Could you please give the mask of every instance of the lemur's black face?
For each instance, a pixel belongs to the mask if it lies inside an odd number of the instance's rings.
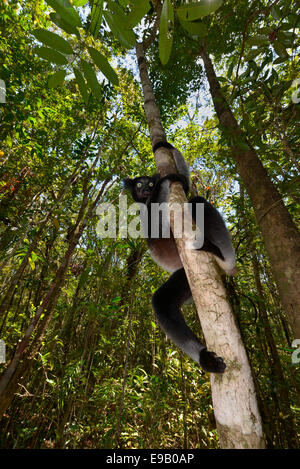
[[[151,179],[153,178],[145,177],[140,177],[135,179],[135,184],[134,189],[136,196],[137,199],[141,201],[147,200],[147,199],[150,195],[153,189],[155,182]]]
[[[155,185],[156,181],[154,177],[142,176],[144,177],[138,177],[134,179],[130,179],[128,178],[124,180],[124,188],[129,189],[132,195],[133,199],[137,202],[145,203],[150,195]]]

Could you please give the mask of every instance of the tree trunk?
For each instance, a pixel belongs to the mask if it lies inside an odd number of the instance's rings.
[[[264,448],[265,444],[262,431],[261,420],[258,409],[253,380],[246,353],[229,304],[226,297],[226,292],[217,265],[210,253],[185,249],[184,239],[177,239],[178,248],[189,282],[200,319],[208,349],[213,350],[224,358],[228,368],[223,375],[217,375],[211,374],[211,385],[214,410],[221,448]],[[152,145],[165,138],[148,73],[142,44],[137,44],[136,49],[144,98],[145,111],[149,127]],[[174,162],[170,161],[171,155],[164,149],[160,149],[155,152],[156,162],[161,175],[176,172]],[[185,203],[186,199],[180,184],[176,183],[171,185],[170,203]]]
[[[287,316],[295,338],[300,338],[300,290],[298,286],[300,274],[300,238],[299,233],[289,213],[282,200],[281,196],[272,182],[251,144],[238,128],[238,124],[226,101],[221,92],[220,85],[218,81],[211,61],[204,45],[201,53],[210,87],[211,94],[216,112],[221,125],[230,136],[232,154],[238,170],[251,200],[259,227],[260,227],[268,254],[271,268],[278,288],[282,304]],[[246,143],[249,149],[241,149],[241,143]]]

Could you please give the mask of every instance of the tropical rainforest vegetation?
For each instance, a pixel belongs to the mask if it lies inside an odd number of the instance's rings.
[[[299,222],[299,104],[300,100],[299,43],[299,3],[295,0],[135,1],[1,0],[0,9],[0,332],[2,354],[0,358],[0,444],[2,448],[107,448],[174,448],[209,449],[230,446],[216,422],[209,374],[177,349],[161,331],[151,307],[151,296],[168,276],[149,256],[144,238],[101,238],[97,231],[99,203],[113,203],[117,211],[122,179],[156,172],[144,100],[134,42],[143,43],[151,82],[167,139],[182,152],[190,166],[193,192],[205,197],[224,215],[236,252],[238,273],[234,277],[222,276],[227,298],[250,365],[263,432],[264,445],[269,448],[298,448],[300,432],[300,361]],[[184,307],[187,323],[201,337],[201,325],[194,305]],[[240,446],[255,447],[250,440]]]

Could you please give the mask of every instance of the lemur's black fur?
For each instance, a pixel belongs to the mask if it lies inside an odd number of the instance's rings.
[[[171,151],[179,174],[170,174],[162,178],[158,175],[138,177],[134,179],[127,178],[123,180],[124,188],[130,191],[134,200],[146,205],[148,209],[148,244],[151,256],[160,266],[173,273],[170,277],[153,295],[152,302],[158,320],[162,328],[170,339],[199,364],[206,372],[223,373],[226,367],[224,361],[213,352],[208,351],[187,325],[181,313],[181,305],[191,298],[191,292],[172,232],[169,238],[164,238],[160,235],[154,238],[150,236],[151,216],[151,204],[168,202],[170,183],[180,181],[187,195],[190,185],[189,170],[181,153],[168,142],[163,141],[156,143],[153,147],[153,152],[162,147],[166,148]],[[199,203],[204,203],[204,242],[201,249],[214,254],[218,263],[226,273],[233,274],[235,267],[235,255],[232,245],[230,235],[220,214],[213,206],[202,197],[195,197],[189,200],[192,216],[195,221],[196,207]],[[159,223],[161,234],[161,219]]]

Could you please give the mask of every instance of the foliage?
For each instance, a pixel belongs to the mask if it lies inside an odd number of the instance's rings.
[[[183,355],[164,337],[153,316],[149,297],[166,276],[150,259],[142,240],[100,239],[96,233],[97,217],[93,211],[74,247],[71,242],[106,180],[113,184],[103,191],[101,201],[117,204],[121,178],[155,171],[139,87],[133,73],[119,60],[133,43],[132,32],[150,28],[155,14],[147,2],[108,2],[104,12],[100,1],[88,10],[88,2],[76,0],[70,9],[61,1],[25,0],[14,6],[5,0],[0,6],[1,35],[0,50],[3,66],[0,77],[7,84],[7,105],[0,104],[0,247],[1,307],[0,337],[5,341],[9,360],[60,273],[70,252],[70,259],[50,316],[45,309],[34,331],[19,370],[23,380],[16,387],[1,423],[1,447],[9,448],[218,448],[218,442],[210,394],[209,376]],[[199,90],[202,103],[207,93],[198,52],[204,35],[209,49],[218,62],[218,72],[223,93],[279,190],[293,218],[297,221],[299,198],[297,181],[299,136],[296,121],[298,104],[292,101],[293,83],[298,73],[299,28],[296,23],[296,2],[279,1],[271,8],[269,2],[231,2],[227,0],[211,15],[182,18],[179,2],[168,2],[175,12],[172,50],[167,65],[161,65],[157,41],[147,51],[152,79],[169,138],[185,155],[191,167],[194,188],[219,208],[228,222],[237,253],[239,275],[227,283],[228,294],[244,339],[255,379],[269,447],[288,448],[291,441],[291,419],[299,434],[299,366],[291,361],[291,334],[282,308],[250,201],[231,160],[228,140],[212,113],[203,119],[196,94]],[[41,58],[34,52],[37,40],[67,59],[66,67]],[[193,306],[186,306],[186,318],[193,329],[200,335],[200,327]],[[96,67],[107,77],[100,80]],[[125,15],[128,27],[120,26]]]

